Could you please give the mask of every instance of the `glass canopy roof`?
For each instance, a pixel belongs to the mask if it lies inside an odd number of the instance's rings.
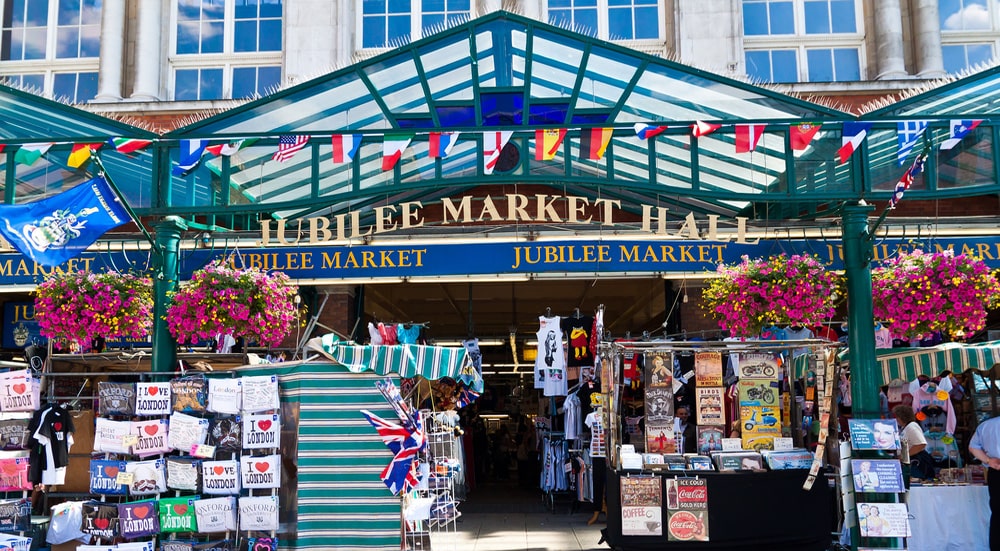
[[[836,166],[831,162],[840,140],[840,124],[821,131],[805,151],[792,151],[788,146],[790,124],[852,119],[848,114],[504,12],[494,13],[336,72],[166,134],[167,140],[202,139],[257,140],[231,157],[214,158],[171,185],[171,212],[199,212],[210,206],[224,206],[229,213],[262,211],[261,206],[278,218],[335,214],[380,203],[453,197],[474,186],[515,183],[557,186],[570,194],[632,199],[627,202],[668,206],[681,218],[689,211],[735,215],[753,208],[752,201],[825,201],[855,192],[851,165]],[[614,129],[604,158],[591,161],[580,153],[581,134],[593,128]],[[754,153],[735,153],[735,123],[767,123],[767,130]],[[566,129],[566,138],[553,160],[536,160],[535,133],[536,129]],[[499,168],[491,174],[484,173],[484,146],[497,130],[513,132]],[[333,134],[358,134],[363,140],[352,163],[335,164],[331,158]],[[283,164],[272,160],[280,135],[310,135],[308,147]],[[382,171],[383,144],[387,136],[412,138],[394,170]],[[429,157],[430,132],[458,132],[457,143],[445,158]],[[654,139],[642,140],[636,136],[635,124],[665,125],[668,130]],[[693,139],[690,126],[699,120],[725,125],[708,136]],[[229,193],[208,193],[224,182]],[[209,206],[199,200],[211,197]]]

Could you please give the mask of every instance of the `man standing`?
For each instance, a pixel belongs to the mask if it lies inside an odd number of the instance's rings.
[[[969,445],[970,453],[988,467],[987,480],[991,512],[990,531],[990,547],[992,551],[1000,551],[1000,417],[994,417],[978,425]]]

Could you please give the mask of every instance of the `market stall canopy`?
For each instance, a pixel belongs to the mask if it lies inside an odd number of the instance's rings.
[[[933,347],[882,349],[877,350],[877,369],[881,377],[879,385],[886,384],[895,379],[910,381],[916,379],[918,375],[936,376],[946,369],[958,374],[970,369],[988,370],[1000,363],[1000,340],[975,344],[947,343]],[[846,350],[841,353],[843,365],[849,366]]]
[[[429,380],[436,380],[447,377],[463,382],[474,392],[483,393],[483,380],[480,372],[473,367],[471,358],[466,349],[462,347],[445,347],[410,344],[384,345],[356,345],[343,342],[333,333],[308,340],[307,349],[316,351],[356,373],[370,371],[383,375],[395,373],[404,378],[419,376]]]

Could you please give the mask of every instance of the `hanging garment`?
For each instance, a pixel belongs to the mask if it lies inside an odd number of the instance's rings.
[[[593,457],[606,457],[606,448],[605,427],[603,426],[602,413],[600,409],[590,413],[585,420],[585,424],[591,429],[590,454]]]
[[[566,370],[566,361],[562,342],[563,336],[559,318],[539,316],[540,327],[536,335],[538,343],[537,357],[535,363],[535,388],[542,388],[545,396],[565,396],[567,391]]]
[[[402,324],[397,324],[396,329],[397,340],[399,344],[417,344],[419,340],[421,325],[412,325],[408,328]]]
[[[69,462],[69,451],[73,443],[73,435],[75,428],[70,414],[59,404],[51,404],[37,412],[29,425],[30,441],[30,471],[29,478],[31,482],[49,485],[60,485],[65,483],[66,468]]]
[[[573,367],[591,366],[594,362],[594,357],[590,347],[591,336],[594,326],[594,318],[589,316],[574,317],[565,318],[561,322],[561,328],[567,336],[569,347],[569,351],[567,359],[567,365]]]
[[[568,440],[575,440],[580,438],[582,431],[581,402],[576,393],[568,395],[564,403],[565,437]]]
[[[922,413],[924,418],[919,421],[922,428],[925,432],[954,434],[956,423],[956,416],[950,398],[950,393],[952,386],[950,379],[946,378],[937,383],[929,381],[921,385],[918,379],[910,383],[909,389],[913,399],[912,403],[914,411]]]
[[[378,328],[374,323],[370,322],[368,324],[368,329],[370,337],[370,343],[372,346],[383,345],[383,338]]]

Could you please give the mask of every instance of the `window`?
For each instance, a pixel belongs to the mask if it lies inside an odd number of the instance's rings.
[[[467,21],[472,15],[471,0],[362,0],[361,21],[361,48],[390,48],[400,44],[415,41],[456,23]]]
[[[283,0],[175,0],[172,53],[171,58],[173,100],[179,101],[251,98],[274,90],[281,82],[281,56],[283,40]]]
[[[3,16],[0,43],[0,59],[3,63],[0,76],[10,83],[29,89],[35,90],[48,97],[78,103],[86,102],[96,97],[100,44],[101,0],[2,0]]]
[[[863,31],[860,17],[862,12],[859,0],[742,0],[746,74],[759,81],[787,83],[794,82],[817,82],[855,81],[863,79]]]
[[[627,41],[640,40],[659,40],[663,34],[662,23],[662,8],[660,0],[547,0],[547,20],[550,24],[571,28],[579,32],[602,39]]]
[[[953,74],[962,72],[992,60],[997,49],[997,41],[1000,36],[1000,26],[997,11],[998,5],[995,0],[939,0],[939,8],[944,66],[946,71]]]

